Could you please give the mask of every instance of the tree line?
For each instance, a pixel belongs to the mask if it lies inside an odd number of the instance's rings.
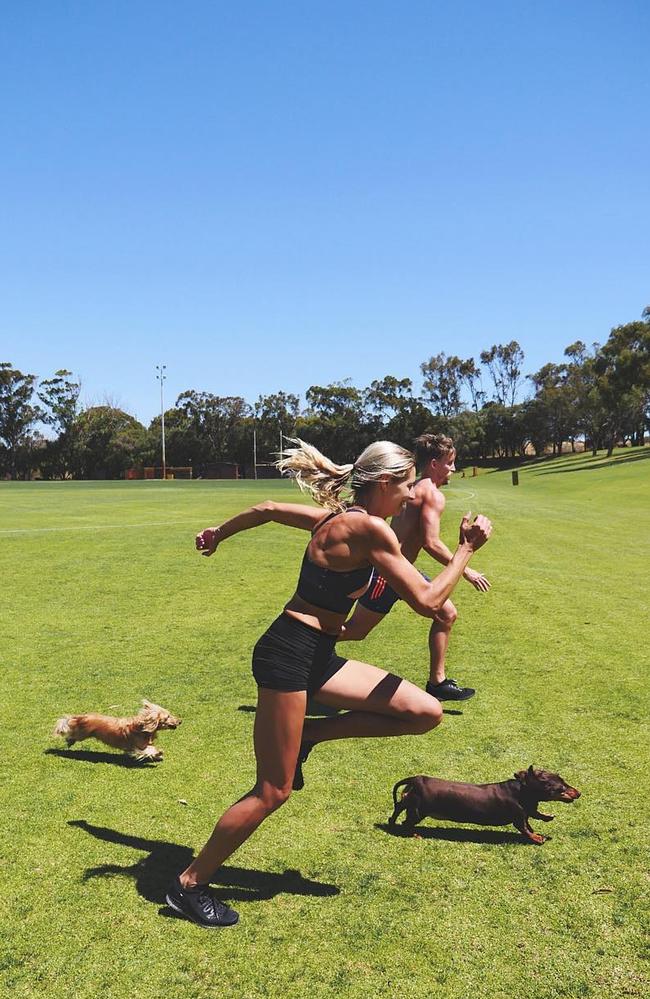
[[[524,375],[524,353],[516,340],[481,351],[478,361],[438,352],[420,365],[422,388],[416,395],[412,379],[387,375],[360,389],[346,380],[323,386],[311,385],[305,392],[305,407],[297,395],[283,391],[261,396],[252,405],[240,396],[219,396],[204,390],[187,389],[165,413],[166,459],[169,466],[192,466],[195,474],[205,474],[218,463],[237,463],[244,475],[253,475],[253,438],[259,463],[272,461],[280,445],[280,435],[305,438],[338,462],[350,461],[371,441],[384,438],[411,447],[414,438],[425,431],[446,432],[455,439],[461,462],[561,453],[564,446],[580,441],[595,454],[604,447],[610,455],[617,443],[641,446],[650,423],[650,305],[639,320],[613,328],[606,343],[587,345],[579,340],[566,347],[562,363],[547,363],[535,373]],[[161,419],[159,415],[146,427],[121,409],[108,404],[84,407],[80,404],[81,384],[69,370],[61,369],[43,381],[4,362],[0,364],[0,475],[6,478],[30,478],[35,472],[44,478],[120,478],[128,468],[161,465]],[[524,402],[517,400],[525,384],[530,389]]]

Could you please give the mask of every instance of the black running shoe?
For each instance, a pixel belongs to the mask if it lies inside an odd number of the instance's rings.
[[[206,885],[200,885],[193,888],[184,888],[177,877],[166,893],[166,902],[171,909],[187,918],[191,921],[205,928],[213,928],[231,926],[238,922],[239,916],[237,912],[216,898]]]
[[[445,678],[442,682],[435,684],[428,682],[426,685],[426,692],[435,697],[441,701],[447,700],[452,701],[463,701],[473,697],[476,692],[474,688],[462,687],[452,678]]]
[[[294,791],[300,791],[304,786],[304,778],[302,770],[302,766],[308,757],[315,744],[307,742],[302,742],[300,747],[294,775],[292,787]]]

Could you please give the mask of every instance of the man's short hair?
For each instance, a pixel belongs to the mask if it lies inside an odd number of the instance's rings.
[[[416,438],[414,442],[418,467],[422,468],[432,460],[438,460],[454,449],[454,442],[449,436],[442,434],[436,434],[426,433]]]

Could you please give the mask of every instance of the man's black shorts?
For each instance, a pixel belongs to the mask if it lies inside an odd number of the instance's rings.
[[[368,587],[364,594],[358,601],[359,605],[378,614],[384,615],[388,613],[397,601],[401,599],[394,589],[391,588],[384,577],[379,574],[375,568],[373,570],[372,576]],[[425,573],[419,572],[426,581],[431,582],[430,578]]]

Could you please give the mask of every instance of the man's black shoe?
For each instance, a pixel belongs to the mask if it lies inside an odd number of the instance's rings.
[[[301,790],[304,786],[304,779],[302,770],[302,766],[308,757],[315,744],[307,742],[302,742],[300,747],[294,775],[292,787],[295,792]]]
[[[166,893],[166,901],[168,906],[176,912],[184,916],[193,922],[205,928],[213,928],[231,926],[238,922],[239,916],[237,912],[222,902],[215,898],[210,889],[205,885],[200,885],[193,888],[184,888],[177,877]]]
[[[463,701],[473,697],[476,689],[467,687],[460,687],[454,679],[450,678],[445,678],[442,682],[435,684],[428,682],[426,685],[426,692],[440,700]]]

